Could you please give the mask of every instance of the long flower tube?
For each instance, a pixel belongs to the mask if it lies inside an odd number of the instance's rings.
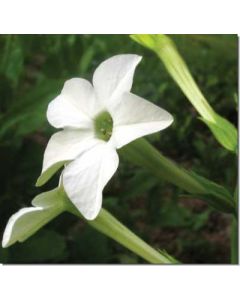
[[[237,130],[233,124],[215,112],[201,91],[191,74],[185,62],[179,53],[174,43],[168,36],[161,34],[136,34],[131,36],[131,38],[140,44],[154,51],[161,60],[169,73],[185,95],[201,116],[200,118],[209,128],[216,139],[222,146],[228,150],[237,153]]]
[[[174,258],[169,255],[164,251],[158,251],[154,249],[136,235],[120,222],[112,215],[106,210],[103,207],[97,217],[93,220],[87,220],[88,224],[97,230],[111,238],[146,260],[147,261],[153,264],[174,264],[179,262]],[[83,218],[81,214],[71,202],[69,202],[68,211],[77,216],[78,217]]]
[[[66,211],[71,213],[85,221],[95,229],[111,238],[147,261],[147,262],[155,264],[169,264],[178,263],[177,260],[172,257],[165,252],[160,250],[158,251],[153,248],[145,242],[125,226],[106,210],[102,208],[97,217],[93,221],[86,220],[72,203],[63,189],[62,185],[59,185],[59,187],[48,192],[45,192],[35,197],[32,202],[33,207],[22,208],[10,218],[6,226],[3,237],[2,244],[4,248],[8,247],[18,242],[23,242],[60,214]]]
[[[119,152],[123,156],[128,160],[137,165],[143,167],[149,171],[155,176],[161,180],[165,180],[198,197],[205,201],[216,209],[226,213],[231,213],[237,216],[237,211],[236,206],[230,193],[223,187],[192,172],[185,170],[163,155],[145,139],[141,138],[122,148]]]

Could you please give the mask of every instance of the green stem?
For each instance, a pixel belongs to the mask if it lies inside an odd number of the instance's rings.
[[[216,209],[224,212],[236,214],[236,208],[231,195],[225,188],[210,181],[192,172],[188,172],[164,156],[145,139],[141,138],[120,149],[120,155],[124,156],[130,162],[145,168],[155,176],[161,180],[165,180],[192,194],[196,197],[198,197],[205,201]]]
[[[130,250],[146,260],[147,261],[154,264],[169,264],[178,263],[175,259],[166,254],[165,255],[159,252],[151,247],[137,236],[121,223],[107,211],[105,209],[101,209],[100,213],[96,219],[92,221],[87,221],[88,224],[97,230],[104,234],[113,239]],[[67,210],[78,217],[83,218],[77,209],[70,203],[68,203]]]
[[[233,218],[232,220],[231,229],[231,263],[234,264],[238,264],[239,258],[239,248],[238,231],[238,219]],[[234,195],[234,200],[237,208],[238,206],[238,189],[237,186]]]
[[[188,192],[198,194],[202,194],[206,193],[206,189],[196,180],[183,169],[179,167],[173,162],[164,156],[154,147],[145,139],[141,138],[141,139],[136,140],[120,150],[120,153],[130,161],[140,166],[144,167],[154,174],[157,178],[163,179],[170,182]]]
[[[236,219],[234,218],[232,219],[231,232],[231,264],[238,264],[238,231],[238,223]]]

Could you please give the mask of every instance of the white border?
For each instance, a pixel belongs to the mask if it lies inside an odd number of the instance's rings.
[[[112,299],[116,300],[141,299],[197,299],[239,299],[239,288],[240,268],[235,266],[108,266],[5,266],[0,268],[1,299],[42,299]],[[164,2],[160,0],[116,0],[70,0],[66,1],[48,0],[37,1],[29,0],[8,0],[1,1],[0,16],[0,33],[116,33],[196,33],[236,33],[240,31],[238,0],[219,1],[168,0]]]
[[[225,1],[221,0],[215,1],[203,0],[199,1],[187,0],[169,0],[165,1],[157,0],[114,0],[58,0],[6,0],[1,2],[0,13],[0,33],[93,33],[112,33],[119,34],[123,33],[127,34],[132,33],[226,33],[236,33],[240,31],[239,12],[239,5],[237,0],[231,0]]]
[[[50,299],[56,300],[67,299],[94,299],[129,300],[142,299],[146,300],[151,299],[176,299],[193,300],[213,299],[222,300],[239,298],[239,288],[240,268],[236,266],[162,266],[77,266],[73,267],[67,266],[40,266],[36,267],[30,266],[5,266],[0,269],[4,274],[0,271],[1,293],[1,299],[22,299],[26,300],[31,299],[37,300]]]

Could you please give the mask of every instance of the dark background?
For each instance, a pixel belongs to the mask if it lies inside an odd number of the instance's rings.
[[[48,124],[45,116],[47,104],[59,93],[65,80],[75,77],[83,77],[90,80],[94,70],[100,62],[116,54],[133,53],[142,55],[143,59],[136,71],[133,88],[133,92],[161,106],[174,115],[174,124],[165,130],[148,138],[161,152],[184,167],[227,187],[233,192],[236,181],[236,158],[220,146],[203,123],[198,118],[198,114],[170,77],[155,54],[137,44],[125,35],[3,35],[0,38],[0,208],[0,232],[2,233],[10,216],[22,207],[29,206],[32,199],[39,193],[55,187],[58,181],[57,175],[42,188],[35,188],[35,182],[41,171],[43,154],[48,139],[55,130]],[[229,263],[230,249],[230,216],[216,212],[200,200],[186,197],[183,191],[168,183],[158,181],[150,174],[121,160],[119,168],[104,193],[103,206],[133,231],[154,247],[164,249],[184,263]],[[5,249],[0,248],[0,262],[7,263],[145,263],[142,259],[108,238],[91,228],[84,222],[65,212],[24,243]],[[237,125],[237,35],[179,35],[172,36],[204,94],[216,111]]]

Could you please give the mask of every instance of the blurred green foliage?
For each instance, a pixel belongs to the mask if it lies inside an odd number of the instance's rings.
[[[143,60],[137,69],[133,87],[133,92],[161,106],[174,115],[175,120],[173,125],[161,133],[150,136],[149,140],[166,155],[186,168],[226,186],[233,191],[236,180],[236,166],[235,157],[219,146],[202,122],[198,120],[196,111],[191,107],[155,55],[134,42],[126,35],[0,35],[0,148],[1,170],[0,208],[1,214],[0,225],[2,233],[9,217],[19,209],[29,205],[35,195],[56,186],[58,179],[56,175],[46,186],[40,189],[35,188],[35,182],[41,170],[43,154],[47,142],[54,130],[47,122],[45,114],[48,103],[59,93],[65,80],[75,77],[82,77],[91,80],[93,71],[100,62],[113,55],[124,53],[135,53],[143,56]],[[169,253],[184,263],[228,263],[230,254],[229,243],[230,217],[213,211],[198,199],[190,199],[174,186],[159,181],[144,171],[121,160],[119,169],[105,190],[105,195],[103,205],[132,230],[156,248],[166,249]],[[69,214],[63,214],[24,243],[5,249],[0,248],[0,261],[6,263],[143,263],[141,259],[111,240],[92,229],[82,221]],[[237,125],[236,97],[237,89],[237,35],[174,35],[173,38],[193,75],[209,101],[216,111]]]

